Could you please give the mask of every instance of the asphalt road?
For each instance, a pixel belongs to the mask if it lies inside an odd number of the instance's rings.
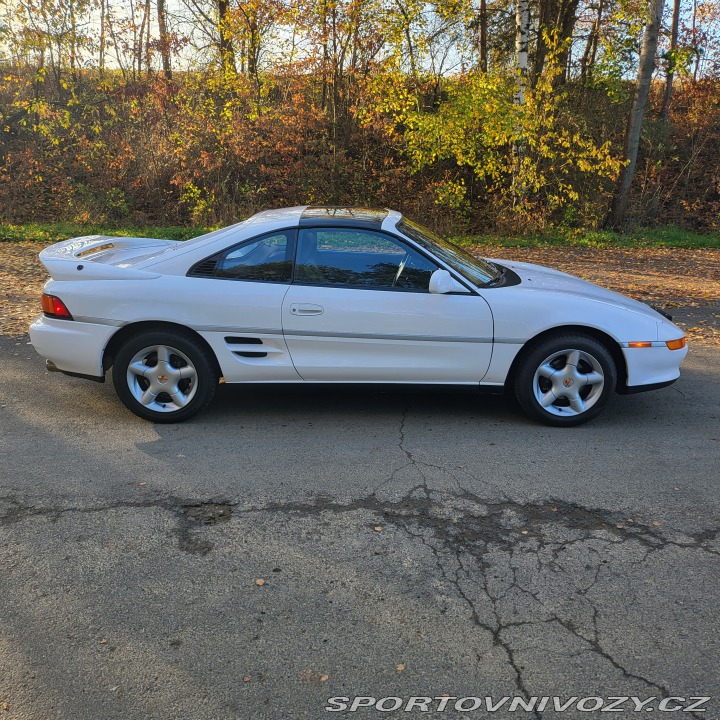
[[[464,392],[333,388],[221,387],[210,410],[185,425],[154,426],[131,415],[115,399],[112,387],[47,373],[27,340],[0,340],[0,720],[203,720],[439,715],[437,700],[428,713],[358,709],[355,714],[325,712],[330,697],[529,697],[656,697],[638,714],[626,700],[622,717],[665,716],[658,708],[662,696],[714,697],[696,717],[720,718],[718,581],[720,577],[720,349],[692,348],[676,386],[644,395],[616,398],[600,419],[577,429],[553,429],[530,423],[504,400]],[[600,712],[580,712],[575,704],[565,712],[546,710],[541,717],[613,717]],[[490,717],[487,708],[461,713],[450,699],[441,717]],[[506,713],[507,703],[494,716],[534,716],[522,711]]]

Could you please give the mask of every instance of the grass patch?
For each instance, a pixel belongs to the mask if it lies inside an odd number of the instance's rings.
[[[503,247],[537,247],[560,246],[598,248],[678,248],[693,249],[720,248],[720,233],[701,234],[673,227],[641,228],[625,233],[602,230],[579,230],[567,231],[557,230],[543,234],[514,236],[484,235],[454,237],[453,241],[462,246],[470,246],[477,245]]]
[[[449,239],[462,246],[521,247],[541,247],[556,246],[601,248],[684,248],[689,249],[720,248],[720,233],[701,234],[674,227],[637,229],[626,233],[600,230],[555,230],[547,233],[515,236],[489,235],[456,236]],[[179,240],[187,240],[208,232],[213,228],[171,226],[167,227],[150,226],[142,227],[110,227],[99,225],[86,225],[64,222],[51,223],[0,224],[0,242],[33,241],[47,245],[74,237],[86,235],[106,235],[144,237]]]
[[[48,245],[75,237],[90,235],[107,235],[129,237],[144,237],[175,240],[188,240],[210,231],[210,229],[195,227],[159,227],[155,226],[139,227],[110,227],[98,225],[90,225],[62,222],[52,223],[0,224],[0,242],[34,241]]]

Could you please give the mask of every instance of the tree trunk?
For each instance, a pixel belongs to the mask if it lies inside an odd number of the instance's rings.
[[[579,4],[579,0],[563,0],[560,5],[558,14],[557,27],[559,35],[558,40],[562,44],[557,56],[558,67],[562,70],[557,76],[554,83],[556,86],[563,85],[566,81],[569,74],[569,64],[572,39],[577,18],[577,9]]]
[[[125,62],[126,61],[120,48],[121,48],[120,42],[115,31],[112,15],[109,4],[106,4],[106,15],[107,31],[112,43],[116,60],[121,72],[122,76],[124,82],[128,82],[128,71]],[[133,74],[134,72],[134,65],[133,67]]]
[[[551,19],[554,14],[554,6],[555,4],[553,0],[540,0],[539,6],[538,29],[538,35],[532,75],[533,87],[542,73],[547,52],[547,47],[545,35],[551,33],[553,29]]]
[[[417,78],[417,69],[414,43],[412,37],[411,18],[407,9],[399,0],[395,0],[395,3],[401,14],[403,19],[403,31],[408,47],[408,55],[410,63],[410,71],[413,79]]]
[[[328,101],[328,79],[329,57],[329,44],[328,15],[327,0],[323,0],[322,7],[322,53],[323,57],[322,68],[322,85],[321,108],[324,112],[327,109]]]
[[[517,88],[514,100],[516,104],[524,104],[525,100],[525,92],[527,84],[528,66],[529,16],[529,0],[516,0],[516,58]]]
[[[517,105],[524,105],[528,71],[528,50],[530,15],[529,10],[529,0],[516,0],[516,62],[517,84],[513,102]],[[519,175],[526,152],[525,141],[522,132],[522,125],[516,127],[517,137],[513,147],[514,164],[512,174],[513,205],[519,204],[522,199],[522,193],[519,189]]]
[[[666,82],[660,116],[663,122],[667,122],[671,97],[674,74],[677,59],[676,55],[678,43],[679,21],[681,5],[681,0],[674,0],[672,22],[670,47],[668,59]]]
[[[625,218],[630,190],[635,171],[644,114],[647,103],[655,62],[659,33],[664,6],[664,0],[652,0],[649,19],[645,28],[640,56],[636,91],[635,91],[626,129],[624,152],[625,165],[620,174],[606,224],[612,227],[616,227],[622,224]]]
[[[106,30],[106,0],[100,0],[100,31],[98,64],[100,77],[104,77],[105,63]]]
[[[233,45],[231,32],[229,26],[229,0],[217,0],[218,16],[219,46],[222,66],[224,74],[237,75],[235,54]]]
[[[70,29],[70,65],[73,81],[77,83],[77,62],[78,44],[77,40],[78,36],[77,29],[77,24],[75,10],[75,0],[70,0],[68,5],[69,9]]]
[[[260,51],[259,34],[256,19],[253,18],[249,25],[248,48],[247,69],[250,76],[259,86],[258,66],[258,62]]]
[[[487,73],[488,68],[487,45],[487,0],[480,0],[479,11],[479,57],[480,69],[483,73]]]
[[[543,71],[548,49],[545,35],[552,37],[556,35],[558,42],[562,44],[557,55],[557,63],[563,71],[555,78],[554,85],[562,85],[566,80],[571,40],[576,22],[576,16],[579,0],[562,0],[558,3],[554,0],[541,0],[539,8],[538,33],[537,46],[533,65],[532,82],[534,87]]]
[[[147,20],[146,5],[143,3],[143,12],[142,19],[139,29],[136,27],[133,7],[131,3],[131,16],[133,27],[133,80],[136,81],[141,79],[143,63],[145,28],[145,24]]]
[[[160,49],[162,61],[163,72],[167,81],[171,80],[172,76],[170,49],[170,39],[167,26],[167,18],[165,0],[157,0],[157,10],[159,31]]]
[[[151,11],[150,0],[146,0],[146,5],[145,12],[147,19],[145,47],[146,72],[148,77],[150,77],[151,73]]]
[[[581,80],[584,84],[592,77],[595,61],[601,24],[602,16],[604,8],[603,0],[599,0],[597,8],[597,14],[594,23],[586,42],[585,48],[581,62]]]
[[[699,69],[700,53],[697,42],[697,15],[698,5],[697,0],[694,0],[693,4],[692,27],[692,45],[695,56],[694,70],[693,75],[693,82],[696,83]]]

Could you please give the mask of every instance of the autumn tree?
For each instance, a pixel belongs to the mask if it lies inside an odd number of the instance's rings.
[[[663,95],[663,99],[660,113],[660,117],[667,122],[672,91],[673,81],[678,60],[678,42],[679,28],[681,4],[681,0],[674,0],[673,5],[672,20],[669,49],[667,55],[667,65],[665,89]]]
[[[628,119],[623,152],[624,165],[620,174],[608,217],[607,225],[618,227],[624,221],[627,208],[630,190],[635,171],[644,115],[648,99],[654,69],[660,29],[664,7],[664,0],[651,0],[649,15],[643,36],[636,86]]]
[[[125,218],[140,221],[219,223],[270,205],[327,202],[391,205],[450,227],[520,230],[561,224],[565,229],[593,225],[611,214],[613,222],[651,196],[652,210],[643,217],[702,227],[717,227],[718,107],[720,103],[720,5],[710,0],[674,7],[661,26],[662,3],[653,0],[653,20],[644,31],[646,0],[180,0],[5,0],[0,12],[0,213],[5,217]],[[657,48],[662,47],[664,75],[651,81]],[[641,144],[642,114],[653,104],[646,133]],[[672,123],[665,123],[672,100]]]

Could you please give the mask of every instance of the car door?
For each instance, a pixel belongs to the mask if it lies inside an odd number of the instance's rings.
[[[284,298],[282,312],[283,331],[295,368],[303,379],[313,381],[424,382],[477,383],[486,372],[491,358],[493,329],[491,312],[485,300],[474,293],[431,294],[428,289],[430,276],[439,266],[400,238],[378,231],[345,227],[306,227],[299,230],[293,283]]]
[[[208,341],[218,358],[226,382],[281,381],[300,380],[290,357],[282,330],[282,303],[291,281],[296,230],[291,229],[270,232],[244,241],[195,264],[188,272],[188,297],[178,298],[184,309],[185,322],[199,332]]]

